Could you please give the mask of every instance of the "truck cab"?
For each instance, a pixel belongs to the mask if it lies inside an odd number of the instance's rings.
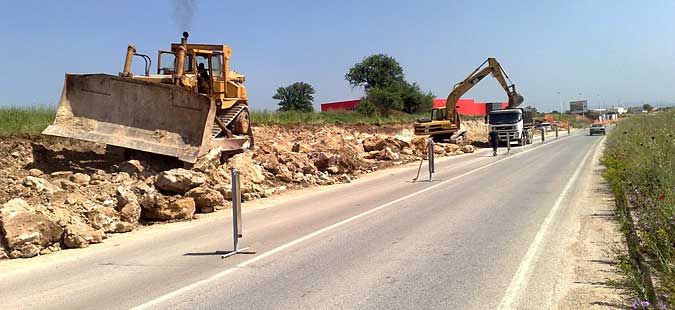
[[[487,116],[487,121],[490,131],[495,131],[498,133],[499,141],[504,142],[510,141],[511,142],[517,141],[519,145],[531,144],[532,124],[532,119],[531,112],[525,110],[521,108],[515,108],[513,109],[503,109],[490,111]]]

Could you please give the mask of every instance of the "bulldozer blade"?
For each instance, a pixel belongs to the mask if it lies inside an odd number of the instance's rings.
[[[215,104],[208,98],[177,86],[103,74],[74,75],[66,74],[64,87],[54,123],[44,130],[43,134],[77,139],[175,157],[186,162],[193,163],[201,156],[207,153],[215,142],[210,136],[216,112]],[[217,143],[227,148],[241,148],[245,141],[236,140]]]

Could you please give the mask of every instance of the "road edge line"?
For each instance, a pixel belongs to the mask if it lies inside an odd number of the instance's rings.
[[[572,186],[580,175],[582,168],[586,166],[587,161],[591,154],[595,154],[598,150],[598,146],[606,140],[604,136],[600,141],[596,142],[586,154],[572,176],[566,184],[553,205],[537,232],[526,253],[523,257],[515,274],[510,282],[507,290],[503,296],[497,309],[502,310],[513,309],[513,305],[520,293],[521,289],[527,287],[533,268],[536,263],[536,256],[540,249],[542,243],[553,221],[559,210],[563,200],[567,197]]]

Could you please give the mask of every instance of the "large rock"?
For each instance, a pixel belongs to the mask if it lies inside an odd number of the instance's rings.
[[[120,211],[119,214],[121,221],[129,223],[134,224],[138,223],[141,216],[141,207],[138,202],[130,202],[123,206]],[[119,226],[119,223],[116,224]]]
[[[75,224],[71,224],[67,226],[63,235],[63,244],[68,248],[82,248],[87,247],[91,243],[98,243],[102,242],[103,238],[103,230],[96,230],[89,226],[81,223],[77,223]]]
[[[74,183],[82,185],[88,184],[90,182],[91,178],[90,176],[82,173],[75,173],[69,177],[69,180]]]
[[[199,186],[205,183],[206,181],[205,177],[201,174],[196,172],[180,168],[162,172],[157,177],[155,184],[156,187],[163,190],[183,194],[191,189]]]
[[[223,209],[225,202],[225,200],[222,194],[217,190],[202,186],[193,189],[186,193],[186,196],[194,199],[195,205],[202,213],[207,213],[212,212],[217,209]]]
[[[119,209],[130,203],[134,203],[138,204],[138,199],[136,195],[130,188],[123,186],[118,186],[116,190],[116,197],[118,210]]]
[[[461,149],[462,152],[465,153],[472,153],[476,150],[475,149],[473,145],[464,145]]]
[[[96,229],[100,229],[107,233],[108,232],[114,232],[116,228],[116,224],[118,220],[119,216],[118,212],[112,207],[97,207],[90,210],[86,213],[87,218],[91,224],[92,227]]]
[[[428,138],[420,137],[414,137],[411,142],[412,146],[412,147],[417,154],[426,154],[427,150],[428,140]]]
[[[450,144],[446,144],[444,147],[445,152],[453,153],[460,149],[460,146],[456,144],[452,144],[452,143]]]
[[[237,169],[240,173],[240,178],[242,183],[250,182],[254,183],[259,184],[265,181],[265,178],[262,172],[262,167],[254,163],[252,156],[252,152],[246,152],[244,153],[238,154],[229,159],[227,166],[230,169]]]
[[[24,185],[38,192],[44,193],[51,194],[61,191],[61,189],[57,186],[42,178],[38,177],[31,176],[27,176],[23,182]]]
[[[121,172],[125,172],[132,176],[135,175],[140,175],[145,169],[145,167],[143,163],[137,160],[130,160],[122,163],[118,165],[117,171]]]
[[[147,219],[154,220],[164,220],[187,219],[191,219],[195,212],[195,202],[193,198],[189,197],[184,198],[174,197],[165,197],[158,193],[146,193],[142,199],[142,216]]]
[[[7,245],[10,251],[10,256],[15,258],[20,257],[30,257],[38,255],[40,250],[53,244],[60,240],[63,230],[63,228],[43,214],[37,214],[33,212],[27,202],[19,198],[11,200],[4,204],[0,210],[0,225],[2,228]]]
[[[379,151],[379,152],[377,157],[382,160],[398,160],[400,159],[400,155],[392,150],[391,148],[387,147]]]

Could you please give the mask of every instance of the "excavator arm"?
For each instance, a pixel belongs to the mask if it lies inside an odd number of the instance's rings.
[[[464,80],[456,85],[452,91],[447,97],[446,102],[447,119],[459,128],[460,124],[459,116],[456,105],[459,99],[485,77],[490,74],[494,76],[507,94],[509,99],[507,108],[515,108],[523,102],[523,97],[518,94],[513,83],[509,85],[505,80],[510,80],[499,63],[495,58],[489,58],[478,67]],[[487,63],[486,67],[483,66]]]

